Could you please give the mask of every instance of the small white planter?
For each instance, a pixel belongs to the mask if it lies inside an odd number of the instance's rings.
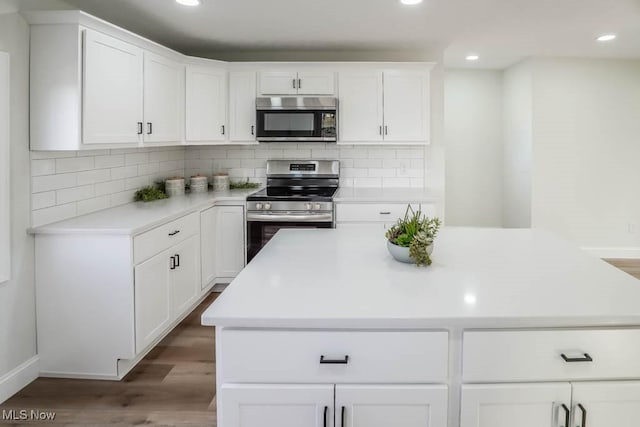
[[[417,262],[410,257],[409,252],[409,247],[402,247],[395,244],[388,240],[387,241],[387,247],[391,255],[399,262],[415,264]],[[427,246],[426,250],[429,255],[431,255],[433,251],[433,242],[431,245]]]

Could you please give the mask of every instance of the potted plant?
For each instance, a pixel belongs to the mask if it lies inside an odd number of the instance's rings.
[[[402,262],[411,263],[428,266],[432,263],[430,256],[433,250],[433,243],[441,225],[440,219],[436,217],[430,218],[423,214],[419,207],[415,212],[409,204],[403,218],[398,219],[398,222],[389,228],[386,233],[388,250],[395,259]]]

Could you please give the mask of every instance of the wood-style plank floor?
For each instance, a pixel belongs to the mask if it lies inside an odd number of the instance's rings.
[[[55,422],[25,423],[14,423],[8,425],[40,425],[53,424],[71,426],[131,426],[135,425],[216,427],[215,387],[214,328],[200,326],[200,314],[219,294],[212,294],[172,332],[121,382],[56,379],[38,379],[0,407],[0,413],[4,409],[50,410],[56,412]],[[613,265],[640,279],[640,260],[607,260]]]
[[[200,326],[200,316],[219,294],[213,292],[121,381],[101,381],[40,378],[0,406],[0,425],[31,426],[55,425],[76,426],[134,426],[138,425],[203,427],[216,425],[214,340],[214,328]],[[57,413],[54,422],[42,421],[35,423],[2,421],[2,411],[8,409],[51,411]]]

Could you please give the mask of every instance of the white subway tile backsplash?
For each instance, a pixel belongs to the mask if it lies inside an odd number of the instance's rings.
[[[111,180],[115,180],[137,176],[138,170],[137,166],[133,165],[134,166],[127,166],[114,168],[110,169],[111,175]]]
[[[149,185],[150,181],[149,176],[137,176],[139,177],[129,178],[125,180],[125,189],[128,190],[136,190]]]
[[[396,170],[394,169],[374,168],[371,168],[367,170],[369,171],[368,175],[372,177],[395,177],[396,175]]]
[[[82,186],[59,190],[56,191],[56,200],[57,204],[65,204],[94,197],[95,195],[95,187],[92,185],[85,185],[87,186]]]
[[[410,178],[387,177],[383,178],[382,184],[384,188],[393,187],[410,187],[411,183],[411,182]]]
[[[367,178],[354,178],[354,187],[362,187],[377,188],[381,188],[382,186],[382,178],[377,178],[369,177]]]
[[[32,176],[36,176],[47,175],[55,174],[55,159],[44,159],[42,160],[33,160],[31,164],[31,172]]]
[[[110,149],[104,149],[102,150],[86,150],[78,151],[76,155],[78,157],[98,156],[107,155],[110,153]]]
[[[98,197],[80,201],[77,204],[77,215],[82,215],[101,210],[105,209],[110,207],[110,198],[107,194],[106,196]]]
[[[385,149],[379,148],[371,149],[370,147],[369,152],[369,158],[374,159],[391,159],[396,158],[396,150],[394,149]]]
[[[48,191],[50,192],[37,193],[32,195],[32,209],[34,210],[41,209],[57,205],[56,204],[56,191]]]
[[[55,167],[56,173],[76,172],[90,170],[94,168],[94,157],[76,157],[72,158],[64,158],[55,160],[56,165]]]
[[[77,177],[77,185],[81,185],[92,184],[101,182],[105,182],[111,180],[111,169],[97,169],[89,171],[78,172]]]
[[[134,192],[130,191],[123,191],[125,192],[120,192],[109,195],[110,201],[110,206],[117,206],[133,202],[133,198]]]
[[[36,193],[72,187],[77,185],[77,173],[67,173],[63,174],[49,175],[32,177],[32,192]]]
[[[100,196],[107,195],[123,191],[125,190],[125,182],[124,178],[119,180],[114,180],[102,183],[95,184],[95,192],[96,196]]]
[[[60,205],[48,208],[36,210],[32,211],[32,223],[34,227],[37,226],[51,223],[74,217],[77,215],[77,203],[68,203],[70,204]]]
[[[253,150],[237,149],[229,149],[227,152],[227,158],[232,159],[253,158],[255,158],[255,151]]]
[[[77,151],[31,151],[31,160],[46,159],[53,159],[62,158],[77,157]]]
[[[159,172],[159,163],[148,163],[144,164],[139,164],[138,167],[138,175],[140,176],[147,175],[151,175],[156,173]]]
[[[121,154],[116,155],[101,155],[95,157],[95,168],[97,169],[108,168],[121,167],[125,165],[125,155]]]
[[[284,151],[283,149],[279,149],[275,148],[277,149],[256,149],[255,152],[255,158],[258,159],[283,159],[284,157]]]
[[[341,168],[340,173],[341,177],[349,178],[354,177],[365,177],[369,176],[368,171],[367,169],[363,168]]]
[[[125,165],[134,165],[145,164],[149,162],[149,153],[144,152],[142,153],[133,153],[125,154]]]
[[[383,166],[383,160],[381,159],[354,159],[353,162],[353,167],[360,168],[382,168]]]

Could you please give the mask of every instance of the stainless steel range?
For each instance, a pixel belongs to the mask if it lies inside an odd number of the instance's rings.
[[[333,197],[338,188],[339,178],[339,162],[335,160],[268,160],[267,165],[267,188],[247,197],[247,261],[250,261],[275,234],[280,228],[332,228],[334,224],[334,214]]]

